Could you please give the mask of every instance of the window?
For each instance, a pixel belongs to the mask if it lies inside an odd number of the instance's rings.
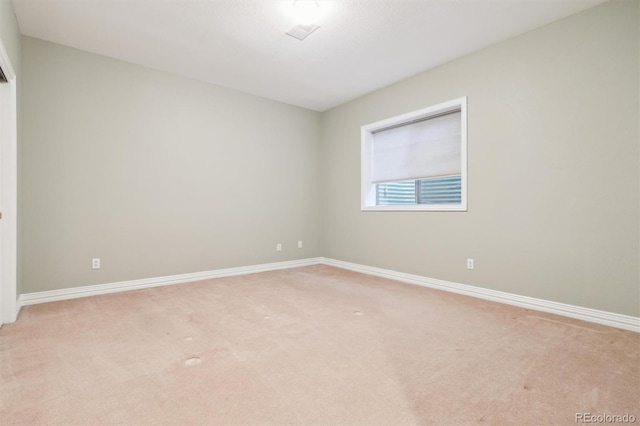
[[[466,211],[466,97],[464,97],[400,116],[367,125],[362,127],[362,210],[416,210],[439,211]]]

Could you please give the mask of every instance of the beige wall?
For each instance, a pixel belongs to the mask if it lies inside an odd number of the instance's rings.
[[[22,196],[23,293],[313,257],[320,255],[319,216],[319,114],[317,113],[38,40],[22,37],[24,78],[23,103],[24,109]],[[101,270],[91,270],[92,257],[102,258]],[[276,242],[285,245],[281,253],[275,251]],[[297,249],[297,240],[304,240],[304,249]]]
[[[488,48],[326,112],[322,118],[323,254],[327,257],[560,302],[636,316],[640,315],[639,244],[639,90],[638,1],[625,0],[608,3]],[[469,175],[468,212],[360,212],[360,129],[362,125],[466,95],[468,99],[468,167]],[[466,270],[465,258],[475,258],[476,270]]]
[[[640,282],[639,16],[638,1],[617,0],[488,48],[321,114],[316,113],[26,37],[22,38],[24,123],[22,146],[21,212],[23,261],[23,293],[324,255],[328,257],[618,313],[639,316]],[[469,212],[360,212],[360,126],[464,95],[469,101]],[[97,271],[90,270],[90,258],[101,257],[104,266]],[[466,271],[465,258],[475,258],[476,270]],[[294,247],[299,238],[306,243],[301,251]],[[273,248],[278,241],[285,245],[280,254]],[[2,1],[1,18],[10,3]]]

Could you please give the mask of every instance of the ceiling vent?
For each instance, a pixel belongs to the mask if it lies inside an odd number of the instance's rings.
[[[299,25],[295,26],[289,30],[286,34],[295,38],[299,40],[303,40],[320,27],[314,24],[309,25]]]

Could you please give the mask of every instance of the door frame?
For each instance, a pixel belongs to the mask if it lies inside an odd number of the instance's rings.
[[[2,121],[0,128],[0,204],[2,215],[0,222],[1,233],[0,252],[0,326],[4,323],[11,323],[16,321],[19,310],[17,299],[17,81],[15,72],[3,42],[0,38],[0,65],[8,81],[7,83],[2,83],[0,89],[0,114]]]

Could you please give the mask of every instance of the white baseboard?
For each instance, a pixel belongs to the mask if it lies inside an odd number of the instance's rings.
[[[216,278],[233,276],[307,266],[321,263],[321,257],[305,259],[247,266],[167,276],[102,284],[23,294],[19,296],[18,303],[19,307],[35,304],[93,296],[111,293],[170,285]]]
[[[636,317],[587,308],[529,297],[462,284],[394,271],[326,258],[322,258],[321,262],[327,265],[417,285],[498,302],[525,308],[559,315],[636,332],[640,332],[640,318]]]
[[[18,308],[29,305],[98,295],[133,290],[239,275],[322,264],[431,288],[465,295],[573,318],[636,332],[640,332],[640,318],[529,297],[436,279],[322,257],[314,258],[200,272],[87,286],[23,294],[19,297]]]

